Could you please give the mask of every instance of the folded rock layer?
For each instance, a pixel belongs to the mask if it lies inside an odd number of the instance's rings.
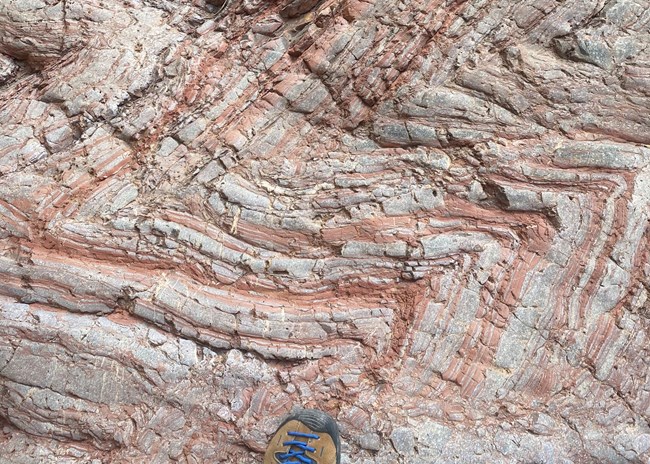
[[[193,0],[0,0],[0,461],[18,463],[255,463],[281,420],[294,406],[313,407],[328,411],[341,425],[344,463],[647,462],[650,458],[650,5],[647,0],[416,0],[411,2],[346,0]]]

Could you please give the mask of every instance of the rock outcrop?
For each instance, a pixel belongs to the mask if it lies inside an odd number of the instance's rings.
[[[345,463],[648,462],[650,457],[650,4],[647,0],[417,0],[412,2],[345,0],[124,0],[0,0],[0,462],[14,462],[257,463],[269,436],[285,413],[299,405],[324,409],[338,419],[343,433]]]

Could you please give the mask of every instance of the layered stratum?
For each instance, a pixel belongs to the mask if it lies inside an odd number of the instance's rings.
[[[256,463],[283,416],[297,406],[322,409],[337,419],[342,431],[344,463],[650,463],[650,1],[646,0],[278,0],[0,0],[0,461],[10,463]]]

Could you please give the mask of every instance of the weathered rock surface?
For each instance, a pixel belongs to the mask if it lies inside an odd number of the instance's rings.
[[[646,0],[289,1],[73,0],[0,0],[0,462],[258,463],[269,435],[292,406],[318,407],[335,415],[342,427],[346,463],[650,462],[650,3]]]

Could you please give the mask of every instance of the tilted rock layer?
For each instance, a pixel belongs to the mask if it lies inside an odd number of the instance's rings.
[[[377,0],[0,0],[0,461],[16,463],[255,463],[282,417],[296,406],[316,407],[331,413],[341,424],[345,463],[533,463],[650,462],[650,231],[650,2],[646,0]]]

